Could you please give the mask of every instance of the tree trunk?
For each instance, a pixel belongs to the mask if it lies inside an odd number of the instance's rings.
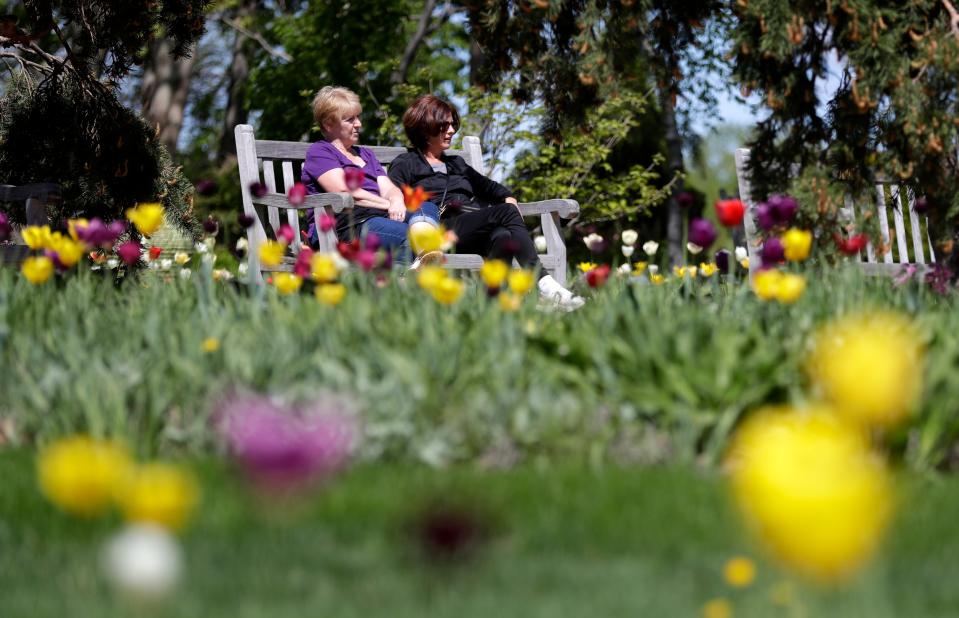
[[[158,127],[159,139],[172,155],[176,152],[178,139],[183,125],[184,115],[195,59],[193,55],[176,60],[171,56],[172,44],[167,38],[160,38],[151,42],[140,90],[143,115],[151,125]]]
[[[682,150],[682,140],[677,127],[675,104],[669,88],[662,88],[660,95],[665,137],[667,148],[667,168],[670,176],[674,177],[684,170],[684,166]],[[683,183],[681,179],[676,183],[673,191],[668,200],[667,234],[668,254],[670,264],[674,266],[683,264],[685,260],[685,250],[683,246],[683,214],[675,197],[683,190]]]
[[[236,147],[234,135],[235,125],[247,123],[248,113],[246,100],[248,79],[251,69],[251,61],[254,51],[254,42],[247,36],[235,30],[231,61],[228,71],[227,93],[228,97],[217,153],[217,162],[221,163],[229,157],[236,157]],[[259,4],[259,0],[246,0],[239,5],[231,16],[234,21],[244,23],[256,14]]]

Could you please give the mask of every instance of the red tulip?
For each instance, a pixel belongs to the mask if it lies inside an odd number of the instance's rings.
[[[345,183],[348,190],[353,191],[360,188],[364,182],[365,176],[363,171],[357,167],[346,167],[344,170]]]
[[[288,190],[287,197],[289,203],[294,206],[298,206],[304,203],[307,193],[306,186],[302,183],[296,183]]]
[[[295,234],[292,228],[288,224],[283,224],[280,228],[277,233],[277,240],[281,241],[288,245],[292,244],[295,239]]]
[[[155,260],[161,256],[163,249],[157,246],[152,246],[149,250],[149,258],[151,261]]]
[[[413,212],[417,211],[420,207],[422,203],[430,198],[430,193],[426,192],[422,187],[413,188],[407,185],[403,185],[402,189],[404,196],[404,201],[408,211]]]
[[[719,221],[726,227],[734,227],[741,224],[745,213],[745,206],[741,200],[736,199],[717,200],[715,207]]]
[[[320,229],[322,232],[326,232],[332,229],[335,225],[335,218],[328,215],[324,213],[320,215],[319,224]]]
[[[867,235],[863,234],[857,234],[845,239],[837,235],[835,238],[837,244],[840,251],[846,255],[855,255],[861,251],[867,246],[869,239]]]
[[[602,286],[607,280],[611,270],[609,266],[604,264],[592,269],[586,273],[586,280],[588,285],[592,288],[597,288]]]

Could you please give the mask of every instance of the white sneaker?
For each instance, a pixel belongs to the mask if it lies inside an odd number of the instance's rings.
[[[538,288],[541,298],[557,308],[567,311],[572,311],[581,307],[585,304],[585,299],[579,296],[575,295],[557,281],[550,275],[545,275],[538,281]]]

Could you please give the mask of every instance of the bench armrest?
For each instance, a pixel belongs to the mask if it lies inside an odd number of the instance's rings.
[[[252,204],[288,210],[309,210],[319,207],[331,206],[333,213],[339,213],[345,209],[352,208],[354,204],[353,197],[348,193],[343,192],[339,193],[326,193],[307,195],[301,205],[291,205],[286,196],[277,194],[270,194],[259,197],[252,197]]]
[[[523,203],[518,205],[520,211],[523,216],[539,215],[551,213],[556,213],[561,217],[567,219],[574,217],[579,213],[580,208],[577,201],[569,199],[548,199],[540,201]]]

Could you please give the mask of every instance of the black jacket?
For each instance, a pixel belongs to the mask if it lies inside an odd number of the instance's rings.
[[[463,157],[442,155],[441,159],[447,166],[447,174],[435,172],[422,154],[412,149],[393,160],[388,171],[389,178],[398,186],[407,185],[414,187],[421,187],[431,194],[431,200],[438,205],[445,216],[501,203],[513,195],[511,190],[481,174],[467,164]],[[444,204],[439,203],[445,192]]]

